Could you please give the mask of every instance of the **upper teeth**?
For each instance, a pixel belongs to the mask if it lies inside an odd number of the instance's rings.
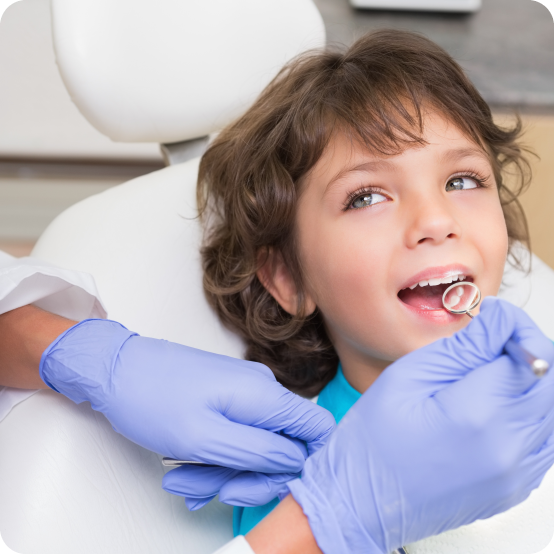
[[[457,275],[453,275],[442,278],[431,279],[429,280],[424,280],[409,287],[410,289],[414,289],[418,285],[422,287],[425,286],[436,286],[440,284],[449,284],[458,280],[463,281],[466,277],[465,275],[459,274]]]

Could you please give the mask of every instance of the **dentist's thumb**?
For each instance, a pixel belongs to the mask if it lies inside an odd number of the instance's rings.
[[[417,397],[430,397],[447,387],[466,378],[478,369],[494,362],[504,355],[507,341],[511,339],[518,341],[533,354],[548,361],[554,360],[554,346],[525,312],[519,308],[505,301],[489,296],[483,301],[480,313],[465,327],[450,337],[441,339],[408,354],[391,365],[379,378],[374,385],[385,386],[393,384],[396,389],[405,396],[407,402],[412,402]],[[532,386],[536,379],[531,370],[527,368],[519,372],[517,388]]]
[[[523,310],[508,302],[494,297],[486,297],[482,303],[480,313],[470,322],[468,326],[455,334],[448,341],[451,354],[457,356],[461,363],[465,364],[468,370],[491,362],[506,352],[506,343],[511,339],[518,343],[534,355],[548,361],[554,357],[554,346],[533,321]]]

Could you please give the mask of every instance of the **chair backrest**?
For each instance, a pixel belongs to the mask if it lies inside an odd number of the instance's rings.
[[[59,0],[52,0],[54,46],[61,75],[76,105],[93,126],[115,141],[172,143],[200,137],[220,129],[243,112],[287,60],[308,49],[323,46],[325,39],[323,20],[311,0]]]

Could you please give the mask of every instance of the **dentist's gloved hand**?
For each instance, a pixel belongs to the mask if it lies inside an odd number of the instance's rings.
[[[134,442],[157,453],[177,459],[192,460],[226,467],[229,476],[235,476],[241,469],[260,473],[257,479],[267,479],[271,488],[271,474],[297,474],[301,471],[307,454],[317,451],[325,442],[336,425],[329,412],[292,393],[276,382],[274,374],[264,365],[209,353],[166,341],[141,337],[113,321],[101,320],[85,320],[60,335],[43,353],[40,365],[40,376],[47,385],[76,402],[90,401],[93,408],[106,416],[115,430]],[[216,493],[192,500],[192,508],[207,503]],[[307,448],[288,439],[278,433],[307,442]]]
[[[522,310],[495,298],[488,298],[483,302],[480,314],[463,331],[407,355],[390,366],[347,414],[326,445],[306,461],[301,479],[291,481],[288,487],[308,518],[315,539],[324,554],[346,553],[387,554],[401,546],[504,511],[526,499],[554,462],[554,369],[539,381],[528,367],[519,366],[503,353],[504,344],[511,336],[533,353],[553,364],[554,347]]]

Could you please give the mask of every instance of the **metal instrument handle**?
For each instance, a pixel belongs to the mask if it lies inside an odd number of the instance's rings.
[[[543,378],[549,369],[549,364],[544,360],[536,357],[519,344],[512,339],[510,339],[505,346],[505,350],[510,357],[515,361],[520,363],[520,364],[529,366],[537,378]]]
[[[162,460],[162,464],[167,467],[176,468],[185,465],[191,465],[205,467],[220,467],[213,464],[209,464],[201,462],[186,460],[181,460],[173,459],[165,456]]]

